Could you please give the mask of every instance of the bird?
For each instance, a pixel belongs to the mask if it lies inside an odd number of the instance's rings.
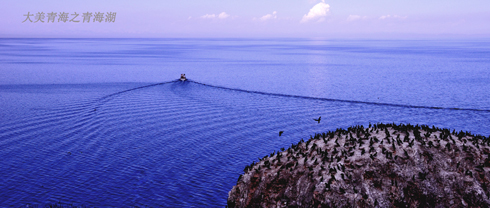
[[[321,117],[321,115],[318,119],[312,119],[319,122],[317,123],[320,123]]]
[[[284,131],[279,131],[279,136],[281,136],[282,135]]]

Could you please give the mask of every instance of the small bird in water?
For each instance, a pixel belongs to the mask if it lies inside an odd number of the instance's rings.
[[[312,119],[318,122],[319,123],[320,123],[321,117],[321,116],[317,119]]]
[[[281,136],[282,135],[284,131],[279,131],[279,136]]]

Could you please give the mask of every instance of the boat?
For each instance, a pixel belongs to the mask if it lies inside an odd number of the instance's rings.
[[[180,81],[186,81],[187,80],[185,76],[185,74],[181,74]]]

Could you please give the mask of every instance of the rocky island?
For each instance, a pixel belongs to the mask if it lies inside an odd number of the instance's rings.
[[[229,193],[227,204],[231,207],[490,207],[490,156],[489,138],[478,135],[472,135],[468,132],[459,132],[422,125],[369,124],[369,127],[357,126],[314,135],[306,143],[302,140],[297,144],[262,158],[257,162],[245,167],[244,174],[239,176],[237,183]]]

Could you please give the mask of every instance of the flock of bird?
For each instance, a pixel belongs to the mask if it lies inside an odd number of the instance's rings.
[[[237,185],[230,191],[228,202],[230,206],[249,205],[256,202],[250,190],[267,195],[271,199],[275,197],[298,198],[302,193],[302,185],[316,194],[313,198],[322,203],[329,200],[335,200],[335,196],[343,196],[357,201],[361,200],[372,206],[387,205],[388,201],[381,191],[374,191],[392,187],[401,189],[411,183],[419,183],[427,179],[429,175],[435,174],[433,164],[443,166],[449,170],[464,173],[464,176],[483,183],[483,192],[490,197],[490,189],[486,188],[490,175],[485,175],[484,167],[490,167],[490,138],[478,135],[474,136],[467,132],[444,129],[422,125],[369,124],[368,129],[361,126],[356,126],[314,135],[306,142],[302,139],[297,145],[293,144],[286,151],[283,147],[280,152],[274,152],[245,167],[244,174],[239,177]],[[289,187],[289,192],[280,191],[276,193],[268,192],[266,188],[272,184],[281,187]],[[372,179],[370,184],[374,189],[368,191],[361,181]],[[290,187],[293,182],[297,184],[304,184],[294,188]],[[244,190],[249,190],[248,196],[244,195]],[[246,200],[235,201],[240,196]],[[447,156],[451,156],[451,161],[447,161]],[[297,204],[302,202],[295,201],[290,203]],[[321,116],[314,121],[320,122]],[[279,137],[284,133],[280,130]],[[414,169],[405,169],[412,166]]]

